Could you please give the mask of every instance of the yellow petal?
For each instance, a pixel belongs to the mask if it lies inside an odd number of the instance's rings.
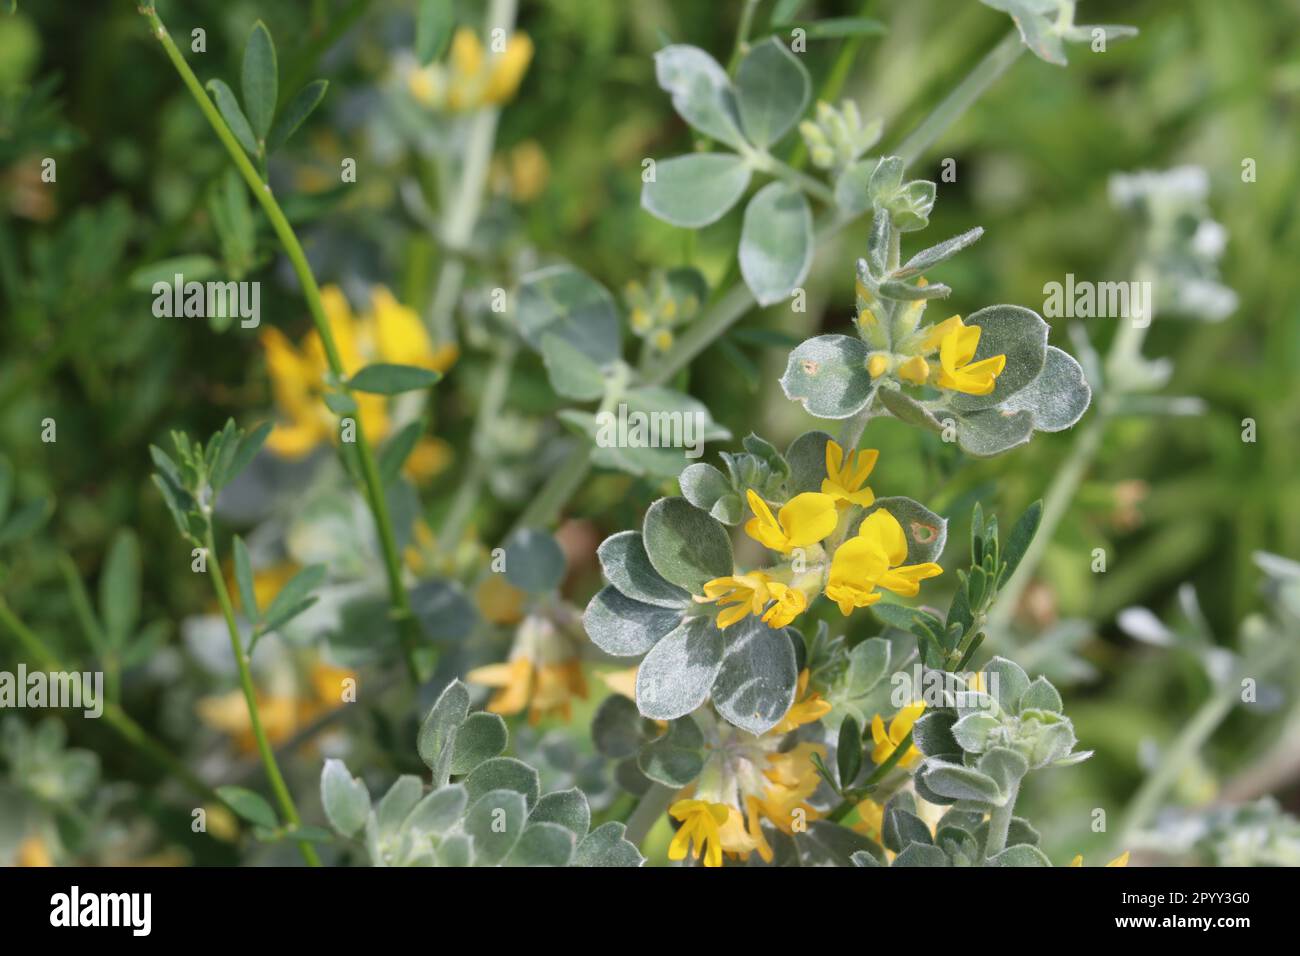
[[[795,547],[804,547],[821,541],[834,530],[838,522],[838,512],[831,496],[814,492],[806,492],[795,496],[779,510],[779,522],[788,539],[787,551]]]
[[[907,540],[901,525],[893,515],[882,507],[867,517],[860,526],[858,537],[872,543],[888,561],[891,566],[900,564],[907,558]]]

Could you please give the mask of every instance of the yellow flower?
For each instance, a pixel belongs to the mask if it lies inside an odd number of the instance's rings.
[[[488,574],[477,589],[475,595],[476,606],[485,619],[494,624],[503,625],[517,624],[523,617],[524,604],[527,597],[527,593],[511,585],[504,574]]]
[[[866,367],[869,374],[872,379],[879,378],[887,372],[889,367],[889,356],[881,352],[876,352],[869,356]]]
[[[881,596],[875,589],[881,587],[904,596],[915,596],[919,591],[919,581],[942,573],[941,567],[933,562],[903,566],[907,556],[907,542],[902,527],[889,512],[881,508],[868,516],[861,524],[858,535],[835,549],[825,594],[837,603],[842,613],[847,616],[854,608],[867,607],[879,600]]]
[[[855,806],[856,814],[858,819],[851,825],[851,829],[867,837],[875,842],[880,843],[883,823],[883,806],[867,797]]]
[[[492,164],[492,181],[495,190],[508,196],[517,203],[527,203],[538,197],[544,189],[550,177],[550,165],[542,148],[536,140],[530,139],[519,144],[504,155],[497,157]]]
[[[788,626],[807,606],[807,596],[800,590],[778,581],[761,571],[752,571],[747,573],[713,579],[705,583],[703,599],[696,598],[702,603],[716,602],[721,608],[715,623],[721,629],[725,629],[753,614],[773,628]]]
[[[614,671],[603,672],[597,675],[613,692],[625,697],[635,700],[635,684],[638,666],[634,666]]]
[[[506,663],[492,664],[473,669],[467,675],[468,681],[499,689],[490,699],[487,707],[488,711],[509,716],[528,709],[529,724],[537,724],[543,716],[557,714],[567,721],[571,715],[572,698],[587,698],[587,687],[576,643],[563,624],[540,614],[529,614],[518,628],[510,658]]]
[[[355,678],[355,672],[349,669],[336,667],[317,660],[311,666],[306,677],[294,692],[264,693],[260,690],[255,694],[260,721],[271,744],[283,743],[319,716],[342,705],[343,680]],[[245,700],[241,691],[235,689],[225,694],[211,695],[199,699],[194,708],[203,723],[231,737],[240,751],[250,754],[256,750],[256,739],[253,733]]]
[[[867,507],[874,503],[874,495],[870,487],[865,487],[865,483],[875,467],[879,454],[874,448],[849,453],[846,458],[843,448],[833,440],[826,443],[826,467],[828,477],[822,481],[821,492],[834,498],[838,507],[846,508],[852,505]]]
[[[880,714],[873,716],[871,727],[873,740],[875,744],[871,756],[877,766],[887,761],[906,737],[924,710],[924,702],[918,701],[910,704],[900,710],[891,721],[887,732]],[[916,762],[920,755],[919,750],[912,744],[896,765],[905,768]]]
[[[402,466],[402,473],[417,485],[424,485],[446,469],[452,458],[450,446],[443,440],[435,436],[426,435],[419,438]]]
[[[1126,850],[1118,857],[1105,864],[1106,867],[1127,867],[1130,860],[1130,851]],[[1083,867],[1083,857],[1081,854],[1075,856],[1070,863],[1070,867]]]
[[[31,868],[42,867],[53,867],[55,863],[44,842],[39,836],[34,835],[24,838],[16,849],[14,866]]]
[[[927,381],[929,374],[929,365],[922,356],[914,356],[902,362],[898,367],[897,374],[899,378],[911,384],[922,385]]]
[[[472,29],[461,27],[453,36],[447,65],[433,64],[426,68],[413,71],[408,78],[408,89],[417,100],[429,108],[447,108],[454,111],[468,111],[501,104],[513,98],[533,56],[533,45],[527,34],[515,33],[507,41],[504,49],[490,54]]]
[[[352,376],[365,365],[376,361],[417,366],[445,372],[457,358],[455,345],[435,348],[416,312],[400,303],[382,286],[372,291],[371,312],[360,320],[355,317],[340,289],[329,285],[320,291],[326,318],[345,375]],[[335,416],[324,406],[325,379],[329,369],[324,346],[316,330],[312,330],[297,349],[278,329],[266,328],[261,334],[273,396],[281,417],[268,439],[267,447],[277,454],[290,458],[302,457],[322,442],[333,439],[338,427]],[[368,438],[377,441],[385,437],[391,428],[385,396],[357,394],[358,416]],[[426,466],[438,464],[426,452],[422,460]]]
[[[832,709],[832,705],[821,697],[820,693],[807,691],[811,672],[806,668],[800,672],[794,703],[781,721],[768,732],[774,734],[786,734],[800,726],[812,723],[818,720]]]
[[[928,350],[940,349],[940,369],[937,382],[940,387],[973,395],[986,395],[993,391],[996,377],[1003,371],[1006,361],[1004,353],[972,363],[981,335],[980,326],[964,326],[959,316],[953,316],[932,328],[923,346]]]
[[[705,867],[721,867],[723,850],[720,828],[727,823],[730,813],[728,806],[720,803],[708,803],[701,800],[679,800],[669,808],[670,816],[682,822],[670,844],[668,854],[669,860],[678,861],[685,859],[689,847],[694,859],[699,859],[703,851]]]
[[[820,542],[833,531],[838,521],[835,499],[825,494],[807,492],[797,495],[781,507],[777,517],[773,516],[769,506],[751,489],[747,491],[747,500],[755,516],[746,523],[745,528],[747,534],[769,548],[788,555],[795,547],[804,547]]]

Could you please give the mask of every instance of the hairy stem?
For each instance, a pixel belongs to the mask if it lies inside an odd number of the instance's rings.
[[[1021,781],[1016,779],[1006,801],[1002,806],[995,807],[990,815],[989,825],[984,852],[985,861],[1001,852],[1005,847],[1011,821],[1013,816]]]
[[[287,822],[295,827],[301,826],[301,819],[281,772],[261,722],[248,656],[243,645],[230,596],[227,589],[216,550],[214,537],[210,525],[206,537],[207,569],[226,623],[255,742],[274,795]],[[320,866],[320,861],[313,846],[308,841],[299,841],[298,846],[305,861],[311,866]]]
[[[323,347],[330,370],[346,392],[347,375],[325,313],[319,289],[300,242],[267,184],[260,176],[175,44],[152,3],[139,7],[183,82],[226,149],[236,167],[263,209],[295,272]],[[397,625],[405,653],[407,667],[414,682],[420,679],[415,650],[423,643],[423,635],[402,582],[400,561],[393,526],[374,453],[358,416],[355,420],[356,446],[368,503],[375,520],[382,551],[392,607],[391,616]]]

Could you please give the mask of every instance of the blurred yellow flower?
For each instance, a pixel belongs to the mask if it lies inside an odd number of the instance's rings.
[[[53,867],[55,863],[44,842],[39,836],[32,835],[23,839],[18,845],[15,855],[15,867]]]
[[[422,69],[413,70],[408,78],[408,90],[417,101],[429,108],[460,112],[501,105],[513,98],[531,61],[534,51],[532,42],[526,34],[518,32],[511,35],[500,50],[486,50],[476,33],[468,27],[460,27],[453,37],[447,64],[430,64]]]
[[[321,290],[322,305],[345,374],[351,376],[373,361],[417,366],[445,372],[458,356],[454,345],[436,348],[415,311],[399,303],[383,286],[373,289],[370,313],[357,319],[339,288],[328,285]],[[267,442],[268,449],[290,459],[304,456],[322,442],[333,440],[338,430],[337,418],[323,404],[329,365],[318,331],[308,332],[297,349],[280,330],[268,327],[260,333],[274,398],[280,417]],[[391,427],[385,396],[357,393],[356,398],[361,425],[369,439],[377,441],[389,434]],[[423,463],[427,468],[431,463],[426,452]]]
[[[265,694],[259,691],[256,696],[259,716],[268,740],[274,745],[282,743],[319,716],[343,704],[344,680],[357,678],[354,671],[318,661],[310,666],[305,684],[292,693]],[[196,704],[196,712],[204,724],[231,737],[240,751],[248,753],[256,752],[256,743],[242,691],[233,690],[227,693],[200,698]]]
[[[579,646],[565,621],[557,622],[541,614],[530,614],[520,623],[508,662],[476,667],[465,676],[469,682],[498,689],[488,702],[487,710],[507,716],[528,710],[528,722],[535,725],[542,717],[554,714],[566,721],[571,717],[571,700],[587,698],[587,687],[579,654]]]
[[[816,691],[808,692],[810,671],[805,667],[799,675],[794,703],[784,717],[769,733],[776,734],[788,733],[801,726],[815,722],[831,710],[833,706]]]
[[[1105,867],[1127,867],[1130,860],[1130,851],[1125,850],[1120,856],[1113,859],[1106,864]],[[1075,856],[1069,865],[1071,867],[1083,867],[1083,857],[1081,854]]]
[[[872,738],[875,745],[872,752],[872,759],[878,767],[891,757],[911,731],[915,722],[921,715],[925,707],[924,702],[916,701],[902,708],[894,717],[890,723],[887,732],[883,720],[879,714],[873,716],[871,726]],[[920,751],[912,744],[898,761],[897,766],[907,768],[920,758]]]

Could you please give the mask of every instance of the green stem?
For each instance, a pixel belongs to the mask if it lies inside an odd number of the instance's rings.
[[[195,795],[206,802],[225,803],[216,792],[183,764],[127,714],[115,701],[104,701],[102,716],[105,722],[128,743],[175,777]],[[15,614],[3,597],[0,597],[0,622],[43,669],[54,671],[68,671],[63,662],[47,648],[43,641]]]
[[[1017,30],[1013,29],[976,66],[935,108],[908,136],[895,152],[908,166],[913,163],[1015,62],[1025,49]]]
[[[427,322],[438,344],[456,342],[455,306],[460,294],[466,272],[466,264],[462,253],[469,245],[480,214],[496,135],[500,110],[494,106],[487,106],[474,113],[469,122],[461,168],[452,203],[440,236],[436,237],[443,250],[443,259],[434,296],[430,305]],[[488,29],[500,28],[508,35],[515,24],[517,0],[493,0],[487,19]]]
[[[851,788],[843,794],[844,800],[832,810],[827,819],[833,822],[840,822],[866,796],[873,790],[910,750],[913,744],[913,732],[909,731],[903,740],[894,749],[888,758],[875,768],[861,787]]]
[[[1021,782],[1018,778],[1012,786],[1006,802],[1001,806],[995,807],[990,815],[989,825],[984,852],[984,856],[986,861],[1002,851],[1005,847],[1011,821],[1013,816]]]
[[[806,193],[827,206],[834,207],[836,202],[834,192],[821,181],[779,160],[767,153],[754,153],[751,160],[757,168]]]
[[[263,209],[295,271],[324,350],[331,373],[348,394],[347,375],[323,307],[319,289],[300,242],[267,183],[263,181],[170,36],[150,2],[140,9],[190,93],[226,149],[236,167]],[[397,625],[405,653],[407,667],[414,681],[419,681],[419,670],[415,656],[417,647],[423,642],[423,635],[402,582],[400,562],[395,535],[375,457],[359,416],[355,420],[356,445],[368,502],[375,520],[382,549],[392,608],[391,615]]]
[[[733,73],[738,65],[741,58],[748,50],[748,41],[758,0],[745,0],[745,4],[742,10],[732,53],[727,66],[728,72]]]
[[[301,819],[281,772],[261,722],[249,660],[241,639],[232,602],[223,576],[210,524],[206,535],[207,569],[226,623],[254,738],[270,785],[286,821],[294,828],[301,826]],[[309,866],[320,866],[320,861],[313,846],[308,841],[299,841],[300,852]]]
[[[843,41],[832,67],[817,94],[817,101],[831,104],[841,91],[859,51],[866,38],[865,35],[857,35]],[[801,136],[790,156],[790,165],[796,169],[802,168],[807,159],[807,148]],[[868,16],[874,4],[873,0],[864,0],[858,15],[864,18]]]
[[[641,798],[628,820],[625,838],[639,847],[655,824],[659,821],[672,803],[677,790],[655,783]]]

